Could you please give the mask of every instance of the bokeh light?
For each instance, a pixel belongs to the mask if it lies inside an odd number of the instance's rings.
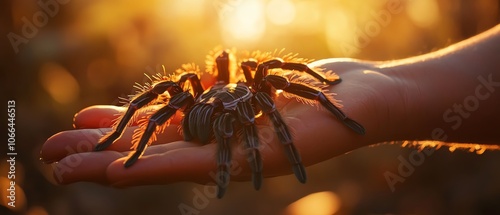
[[[0,206],[11,209],[12,211],[19,212],[23,212],[27,207],[27,201],[25,193],[19,182],[13,185],[10,184],[11,180],[6,177],[1,176],[3,177],[0,177]],[[10,203],[15,205],[15,207],[9,206],[9,202]]]
[[[407,7],[408,14],[412,21],[418,26],[423,28],[427,28],[432,26],[436,24],[440,18],[439,9],[438,3],[434,0],[421,0],[417,1],[409,1]]]
[[[335,214],[338,210],[340,208],[341,202],[340,198],[334,193],[329,191],[325,191],[323,192],[319,192],[308,195],[300,199],[293,203],[288,206],[285,212],[286,215],[328,215]]]
[[[295,16],[293,22],[293,29],[295,29],[295,33],[299,35],[315,35],[323,31],[323,22],[322,18],[324,17],[324,12],[321,7],[321,2],[317,1],[301,1],[297,2],[294,2],[295,7]]]
[[[63,67],[55,63],[48,62],[41,66],[39,75],[41,84],[43,87],[55,101],[61,104],[67,104],[79,98],[79,85],[76,79]]]

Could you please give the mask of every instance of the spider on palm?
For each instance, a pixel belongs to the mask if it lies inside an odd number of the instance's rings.
[[[286,124],[277,110],[273,100],[279,89],[285,96],[294,97],[307,103],[319,103],[352,130],[360,135],[365,133],[363,126],[346,116],[332,101],[331,94],[323,92],[323,87],[340,83],[341,79],[337,76],[332,74],[322,74],[307,66],[307,61],[292,54],[278,58],[269,53],[254,52],[254,58],[249,58],[239,63],[241,71],[233,65],[235,62],[230,51],[222,51],[214,55],[211,68],[216,77],[216,83],[208,89],[204,90],[196,70],[192,69],[181,74],[168,77],[164,76],[159,78],[141,93],[131,99],[128,108],[112,131],[103,137],[95,148],[96,151],[104,150],[119,138],[137,111],[151,105],[160,103],[162,107],[149,115],[140,128],[134,146],[135,150],[124,164],[127,168],[136,162],[155,136],[177,111],[181,111],[185,114],[182,123],[182,132],[186,141],[197,140],[204,144],[216,141],[217,147],[216,151],[218,198],[222,197],[229,182],[231,157],[231,148],[230,143],[236,139],[243,143],[248,161],[252,172],[252,180],[256,191],[260,188],[262,180],[262,161],[259,149],[259,139],[254,119],[262,114],[269,118],[291,164],[294,174],[301,183],[306,183],[306,174],[300,156],[293,143],[292,136]],[[230,82],[236,72],[242,73],[245,81]],[[237,133],[241,133],[240,138],[233,138]],[[168,99],[158,99],[165,96]],[[309,75],[300,74],[304,72]]]

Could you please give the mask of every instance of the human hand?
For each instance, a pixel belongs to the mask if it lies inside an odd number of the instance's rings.
[[[49,138],[42,148],[41,156],[44,161],[49,163],[54,162],[54,175],[58,183],[65,184],[81,181],[89,181],[118,187],[157,184],[166,184],[181,181],[191,181],[204,184],[213,180],[216,168],[215,156],[216,144],[202,145],[198,143],[184,141],[178,130],[181,116],[177,114],[166,129],[145,151],[141,158],[129,168],[124,168],[123,164],[130,153],[133,132],[137,127],[137,123],[126,129],[122,137],[104,151],[93,152],[94,147],[102,136],[111,130],[111,122],[125,108],[112,106],[92,106],[81,111],[73,118],[76,130],[64,131]],[[386,118],[389,106],[382,101],[387,97],[397,96],[394,90],[394,83],[392,79],[378,72],[374,64],[346,59],[329,59],[312,63],[313,65],[334,71],[342,78],[343,82],[328,89],[337,94],[335,98],[342,101],[343,111],[351,118],[358,122],[366,128],[366,135],[358,135],[343,124],[325,109],[305,104],[280,96],[276,102],[278,110],[293,133],[294,143],[302,158],[303,163],[306,167],[358,148],[386,140],[388,132]],[[264,115],[256,121],[261,146],[260,150],[263,161],[263,173],[265,177],[279,176],[291,173],[291,166],[269,120]],[[233,147],[233,158],[231,180],[250,180],[251,172],[242,145]]]

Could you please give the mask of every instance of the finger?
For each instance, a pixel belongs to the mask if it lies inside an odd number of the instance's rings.
[[[196,143],[180,141],[172,143],[148,147],[143,155],[135,164],[128,168],[124,168],[123,164],[128,157],[124,157],[119,159],[110,164],[107,172],[111,185],[121,187],[156,184],[166,184],[181,181],[191,181],[203,184],[214,181],[216,172],[215,157],[215,144],[210,144],[202,146]],[[289,172],[288,164],[285,156],[281,154],[274,158],[274,153],[282,151],[281,145],[278,142],[271,147],[264,146],[267,157],[265,162],[275,163],[266,174],[269,175],[284,174]],[[250,179],[251,172],[245,157],[244,150],[235,150],[234,160],[232,164],[231,179],[238,181],[246,181]],[[270,126],[259,126],[265,140],[268,141],[276,142],[274,132]]]
[[[73,120],[74,122],[73,124],[75,128],[98,128],[111,127],[115,119],[126,110],[124,107],[121,107],[109,105],[96,105],[85,108],[76,114],[75,115]]]
[[[101,137],[105,132],[100,129],[80,129],[78,130],[73,130],[61,132],[54,135],[47,140],[42,147],[40,154],[42,162],[49,163],[55,162],[60,160],[68,155],[77,153],[93,151],[94,146]]]
[[[73,124],[75,128],[108,128],[112,127],[116,119],[120,116],[124,114],[127,109],[126,107],[121,107],[109,105],[96,105],[85,108],[76,114],[75,115]],[[145,116],[150,115],[156,110],[160,108],[165,105],[153,105],[148,107],[148,111],[144,108],[137,112],[138,116],[132,117],[137,120],[132,120],[129,125],[132,126],[138,125],[138,119],[143,119]],[[171,123],[179,124],[181,120],[182,115],[178,112],[171,118]]]
[[[201,147],[202,145],[198,143],[192,142],[178,141],[174,141],[176,142],[170,142],[165,144],[161,144],[153,145],[149,147],[144,151],[143,156],[151,155],[156,154],[161,154],[170,151],[183,148],[196,147]]]
[[[56,181],[60,184],[68,184],[81,181],[93,182],[103,184],[109,184],[106,174],[106,170],[111,163],[120,158],[126,156],[125,153],[123,153],[112,151],[105,151],[97,153],[93,152],[89,152],[74,154],[68,156],[62,159],[60,162],[53,164],[53,175]]]
[[[73,130],[61,132],[49,138],[42,147],[41,154],[41,158],[44,162],[49,163],[61,160],[63,158],[71,154],[94,151],[94,148],[103,135],[112,130],[110,129],[79,129],[77,130]],[[132,127],[127,127],[124,131],[121,137],[112,144],[106,150],[118,151],[119,152],[129,151],[132,146],[132,141],[134,132],[137,128],[137,126]],[[170,124],[172,125],[167,126],[163,132],[157,135],[157,140],[152,142],[152,145],[167,143],[181,140],[182,138],[178,131],[178,125]]]
[[[107,169],[109,165],[119,159],[124,160],[123,158],[127,158],[130,151],[123,152],[109,151],[105,151],[101,152],[86,152],[69,155],[65,157],[53,165],[53,176],[59,184],[68,184],[81,181],[93,182],[103,184],[110,184],[107,175]],[[189,142],[179,142],[181,141],[170,144],[166,144],[150,147],[145,151],[144,156],[159,154],[181,148],[199,146],[198,144]],[[121,161],[123,169],[123,163]]]
[[[107,174],[111,185],[119,187],[156,184],[165,184],[182,181],[191,181],[199,183],[208,183],[214,177],[216,164],[214,158],[215,148],[215,144],[210,144],[200,147],[185,147],[179,148],[162,153],[153,153],[144,155],[132,166],[128,168],[122,167],[126,157],[117,160],[110,164],[107,170]],[[194,146],[190,143],[181,141],[176,144],[190,146]],[[151,146],[152,151],[158,146]]]

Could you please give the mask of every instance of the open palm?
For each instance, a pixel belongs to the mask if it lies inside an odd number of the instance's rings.
[[[180,114],[177,114],[171,123],[145,151],[141,158],[129,168],[124,168],[123,164],[131,151],[132,134],[138,125],[134,124],[125,130],[123,136],[104,151],[94,153],[92,150],[102,135],[111,130],[110,123],[125,108],[113,106],[92,106],[81,111],[74,119],[75,130],[61,132],[53,136],[44,144],[41,154],[43,161],[50,163],[54,162],[54,176],[58,182],[64,184],[82,181],[89,181],[118,187],[153,184],[163,184],[181,181],[191,181],[199,183],[213,182],[216,169],[215,155],[216,144],[203,145],[196,142],[185,142],[179,132]],[[343,124],[324,108],[303,104],[294,100],[281,97],[277,98],[276,106],[293,134],[294,144],[299,152],[306,167],[361,147],[385,140],[380,131],[384,130],[383,113],[387,113],[387,108],[381,100],[394,91],[391,79],[378,72],[371,64],[343,59],[330,59],[312,63],[335,72],[344,80],[340,84],[330,87],[329,91],[338,94],[334,97],[341,101],[343,111],[366,128],[366,135],[358,135]],[[263,175],[269,177],[290,174],[292,170],[283,148],[274,132],[271,122],[263,115],[256,122],[259,133],[260,147],[263,163]],[[251,172],[242,145],[234,145],[231,180],[250,180]]]

